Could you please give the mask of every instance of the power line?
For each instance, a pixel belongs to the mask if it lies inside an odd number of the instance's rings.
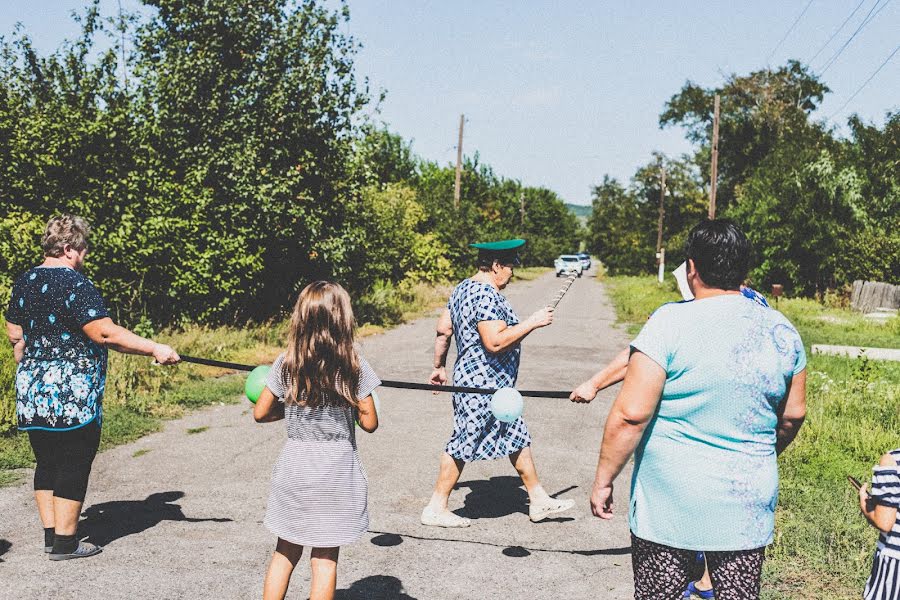
[[[875,71],[848,99],[840,108],[829,116],[827,120],[830,120],[838,114],[842,112],[846,107],[874,78],[900,50],[900,44],[893,51]]]
[[[877,0],[869,12],[857,28],[853,33],[824,66],[819,73],[819,76],[823,75],[834,63],[849,45],[862,30],[867,25],[892,1],[886,0],[879,8],[878,6],[881,0]],[[876,7],[879,10],[875,11]]]
[[[807,11],[811,4],[812,4],[813,0],[809,0],[809,1],[779,42],[772,51],[771,51],[766,59],[767,64],[775,53],[780,47],[794,29],[800,20]]]
[[[812,63],[833,40],[836,36],[856,13],[860,7],[864,4],[866,0],[861,0],[858,4],[844,21],[832,34],[822,46],[807,62],[808,65]]]

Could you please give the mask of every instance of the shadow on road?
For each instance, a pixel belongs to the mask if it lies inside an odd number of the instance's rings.
[[[184,496],[184,492],[177,491],[150,494],[145,500],[133,501],[114,501],[92,505],[83,512],[78,528],[79,536],[87,536],[90,542],[102,546],[124,537],[142,532],[165,521],[208,522],[232,522],[231,518],[190,518],[185,516],[179,504],[172,504]]]
[[[12,543],[5,539],[0,539],[0,557],[7,553],[12,546]],[[2,558],[0,558],[0,563],[4,562]]]
[[[567,554],[583,556],[599,556],[603,555],[614,556],[631,554],[630,546],[614,548],[608,548],[585,550],[575,550],[513,546],[483,541],[458,539],[435,536],[421,536],[369,530],[369,533],[376,535],[369,541],[374,545],[382,547],[390,547],[399,545],[404,542],[404,538],[421,541],[469,544],[501,548],[501,553],[505,556],[513,558],[520,558],[529,556],[534,552]]]
[[[499,518],[518,513],[527,514],[527,504],[528,496],[523,487],[521,479],[516,476],[499,476],[484,480],[474,480],[458,483],[454,489],[470,488],[470,492],[465,496],[463,507],[454,512],[462,517],[473,519],[488,519]]]
[[[402,582],[397,578],[392,576],[378,575],[363,578],[351,584],[349,588],[335,591],[334,600],[417,600],[404,592]]]

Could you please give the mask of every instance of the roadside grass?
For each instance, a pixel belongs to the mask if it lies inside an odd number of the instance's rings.
[[[845,480],[848,474],[867,482],[882,453],[900,446],[900,363],[808,354],[807,420],[792,446],[779,458],[780,493],[774,542],[767,551],[762,598],[766,600],[804,599],[841,600],[859,598],[869,571],[878,533],[860,516],[856,493]],[[808,299],[781,299],[778,308],[797,326],[808,352],[812,343],[900,348],[900,317],[886,324],[873,323],[847,310],[826,308]],[[634,334],[661,303],[680,299],[673,282],[657,283],[654,277],[609,277],[604,281],[620,320]]]
[[[154,366],[147,357],[110,352],[108,376],[104,404],[101,450],[129,442],[160,429],[164,420],[179,418],[187,411],[214,404],[237,403],[243,400],[244,375],[228,370],[184,363],[174,367]],[[190,325],[178,330],[167,330],[153,336],[156,341],[172,345],[179,353],[247,364],[270,364],[283,349],[289,322],[285,319],[241,328]],[[15,432],[14,362],[9,344],[0,344],[0,487],[21,482],[23,469],[33,467],[34,459],[26,434]],[[402,323],[430,313],[445,303],[451,289],[449,284],[422,284],[407,285],[398,300]],[[386,326],[362,324],[357,331],[358,338],[384,331]],[[528,274],[537,273],[539,269],[524,269]]]
[[[549,267],[516,267],[514,270],[513,281],[530,281],[538,278],[546,273],[553,271],[553,268]]]

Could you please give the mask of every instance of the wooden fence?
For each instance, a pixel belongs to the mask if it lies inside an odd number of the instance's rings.
[[[863,313],[870,313],[880,308],[895,309],[900,308],[900,286],[884,283],[858,280],[853,282],[850,303],[852,308]]]

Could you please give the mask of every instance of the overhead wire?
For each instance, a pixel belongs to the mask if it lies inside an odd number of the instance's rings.
[[[806,61],[807,65],[811,64],[828,46],[846,25],[859,9],[867,0],[861,0],[856,6],[850,14],[836,30],[832,34],[828,39],[810,59]]]
[[[771,59],[797,25],[805,13],[806,13],[813,1],[814,0],[809,0],[804,8],[778,43],[769,54],[766,59],[766,63]]]
[[[879,7],[881,0],[876,0],[875,4],[871,8],[864,19],[853,33],[827,62],[819,72],[819,76],[823,75],[836,61],[855,38],[868,24],[872,22],[875,18],[892,0],[887,0]]]
[[[891,60],[900,50],[900,45],[898,45],[882,63],[862,85],[847,99],[842,106],[828,117],[828,121],[834,117],[842,112],[846,107],[875,77]]]

